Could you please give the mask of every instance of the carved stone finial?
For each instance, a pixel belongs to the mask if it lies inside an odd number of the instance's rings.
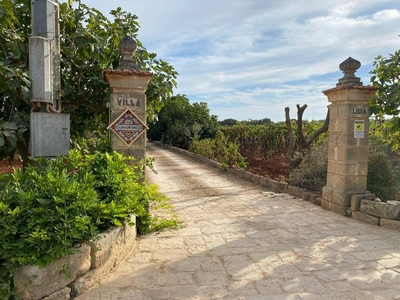
[[[133,58],[133,56],[136,50],[136,42],[133,38],[126,36],[120,41],[119,45],[119,49],[121,52],[123,56],[120,60],[117,69],[138,69],[137,63],[136,62]]]
[[[354,75],[357,69],[361,68],[361,63],[357,60],[356,60],[351,57],[348,58],[339,65],[339,68],[344,74],[343,78],[339,79],[338,84],[337,82],[336,86],[362,86],[363,84],[360,80],[360,78]]]

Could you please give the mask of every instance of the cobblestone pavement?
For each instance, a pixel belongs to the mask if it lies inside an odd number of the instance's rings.
[[[155,167],[159,174],[148,173],[148,180],[159,185],[162,192],[170,198],[180,219],[185,222],[185,228],[138,237],[137,247],[111,275],[106,283],[76,298],[80,300],[177,299],[328,299],[400,299],[400,232],[373,226],[323,210],[319,207],[289,195],[273,193],[250,183],[239,180],[220,171],[201,165],[175,153],[153,146],[149,146],[148,156],[156,158]]]

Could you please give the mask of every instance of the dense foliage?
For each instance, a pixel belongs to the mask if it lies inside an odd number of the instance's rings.
[[[235,167],[241,169],[245,168],[247,164],[244,157],[241,154],[239,148],[239,144],[230,141],[221,133],[223,132],[218,131],[216,137],[212,139],[206,139],[200,140],[196,139],[192,142],[190,146],[189,151],[193,152],[210,159],[217,161],[221,163],[223,168],[230,167]]]
[[[71,134],[73,139],[79,141],[80,137],[95,136],[106,137],[106,126],[108,121],[106,103],[109,99],[109,88],[103,77],[103,69],[116,68],[120,54],[118,48],[121,38],[127,35],[136,39],[138,46],[136,58],[140,67],[153,73],[153,77],[146,93],[147,97],[147,113],[150,120],[154,119],[166,100],[170,98],[176,82],[177,72],[166,62],[157,58],[156,54],[148,52],[137,38],[137,34],[139,27],[136,16],[118,8],[109,12],[114,21],[108,20],[100,11],[89,7],[77,0],[60,3],[61,75],[63,95],[63,111],[71,114]],[[15,151],[25,159],[28,155],[30,82],[28,74],[28,39],[31,34],[31,23],[30,16],[31,0],[2,0],[0,10],[0,159],[6,157],[13,158]]]
[[[206,103],[203,102],[191,104],[185,95],[178,95],[172,97],[161,110],[159,114],[158,121],[149,125],[148,137],[153,140],[160,141],[175,146],[186,149],[190,146],[191,142],[196,139],[200,139],[211,138],[215,136],[218,125],[216,116],[211,115]]]
[[[384,120],[376,120],[370,121],[370,134],[374,139],[379,140],[381,144],[386,145],[391,151],[398,152],[400,149],[400,130],[392,130],[395,128],[398,121],[394,118]]]
[[[263,158],[267,159],[272,153],[280,151],[286,151],[289,144],[289,134],[286,125],[282,122],[275,123],[270,121],[264,121],[270,119],[263,119],[263,120],[247,122],[239,122],[234,125],[224,126],[219,127],[221,131],[229,142],[240,144],[240,151],[243,156],[256,159]],[[324,122],[312,120],[314,121],[303,121],[302,131],[305,138],[308,139],[321,127]],[[292,124],[296,142],[297,143],[299,138],[297,135],[297,124],[293,120]],[[318,144],[328,137],[325,133],[312,143]]]
[[[275,151],[285,151],[288,139],[287,127],[282,123],[272,123],[268,125],[250,125],[230,120],[228,125],[220,127],[220,132],[214,139],[194,140],[189,150],[204,156],[218,161],[228,166],[245,166],[245,158],[266,158]],[[398,153],[400,146],[399,132],[392,132],[392,128],[397,121],[393,118],[385,121],[370,121],[370,148],[368,178],[368,189],[383,200],[399,198],[400,174],[400,157]],[[328,148],[328,131],[314,141],[311,151],[302,157],[303,161],[298,169],[294,169],[290,175],[289,184],[297,186],[313,191],[320,192],[326,184]],[[304,137],[308,138],[319,128],[323,125],[324,121],[302,121]],[[297,132],[297,123],[293,121],[293,131]]]
[[[132,160],[114,152],[110,153],[97,152],[85,155],[74,149],[68,157],[51,160],[38,160],[35,165],[27,167],[25,171],[17,170],[12,174],[4,174],[0,176],[0,234],[2,241],[0,245],[0,261],[2,273],[0,275],[0,299],[8,299],[12,290],[10,286],[13,271],[20,266],[31,264],[45,265],[68,254],[70,250],[75,244],[87,241],[103,231],[115,225],[120,226],[126,223],[133,225],[130,220],[131,213],[138,216],[138,232],[146,232],[152,228],[159,229],[165,226],[174,226],[178,224],[167,203],[167,199],[157,193],[156,187],[144,184],[142,168],[130,166],[125,162]],[[151,216],[147,208],[153,209],[161,206],[172,218],[162,219]]]
[[[267,159],[272,154],[276,152],[286,152],[288,145],[288,132],[287,128],[283,122],[274,123],[268,119],[237,122],[239,121],[229,119],[222,123],[230,125],[221,125],[215,138],[211,139],[193,139],[189,147],[190,151],[220,162],[224,165],[243,168],[247,165],[245,159]],[[315,133],[316,130],[321,127],[324,121],[303,121],[303,135],[307,138]],[[327,139],[327,134],[323,133],[314,143],[316,145]],[[293,122],[293,127],[296,128],[296,122]]]
[[[400,106],[400,49],[393,54],[390,54],[389,58],[380,55],[376,57],[373,63],[375,69],[370,73],[373,74],[371,81],[374,87],[379,88],[374,98],[370,101],[371,107],[371,113],[376,115],[379,119],[383,119],[386,115],[393,116],[394,120],[392,124],[392,132],[398,131],[400,128],[400,117],[399,119]]]
[[[246,157],[257,158],[266,158],[271,154],[284,148],[287,144],[287,129],[283,123],[279,123],[267,125],[247,125],[239,122],[237,125],[228,126],[224,126],[219,129],[221,130],[228,142],[239,144],[241,153]]]
[[[268,125],[273,124],[272,120],[268,118],[266,118],[258,120],[250,120],[252,119],[240,121],[230,118],[231,119],[226,119],[222,121],[219,121],[218,123],[223,126],[230,126],[235,125],[240,123],[246,125],[263,125],[261,124]]]
[[[368,164],[367,189],[373,193],[383,201],[385,202],[389,200],[399,199],[399,183],[396,179],[396,173],[400,172],[397,165],[397,170],[394,170],[392,164],[394,164],[393,158],[391,155],[384,152],[375,152],[370,154]]]
[[[370,137],[367,182],[367,190],[373,193],[383,201],[399,199],[400,173],[400,161],[397,152],[393,150],[378,137],[373,135]],[[299,168],[291,172],[289,180],[289,184],[303,188],[312,191],[320,193],[326,184],[327,176],[328,154],[328,144],[326,140],[325,142],[315,146],[312,151],[303,161]]]
[[[288,182],[291,185],[300,187],[307,190],[316,192],[320,193],[325,185],[326,187],[327,177],[328,151],[328,142],[326,139],[324,142],[318,145],[314,146],[312,150],[309,154],[305,156],[302,162],[298,168],[291,171]]]

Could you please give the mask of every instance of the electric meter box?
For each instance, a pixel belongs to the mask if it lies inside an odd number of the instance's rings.
[[[46,113],[32,112],[30,115],[30,153],[31,157],[55,157],[64,155],[68,155],[70,148],[70,114]]]

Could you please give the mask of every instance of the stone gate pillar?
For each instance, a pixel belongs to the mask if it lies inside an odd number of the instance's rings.
[[[354,74],[361,65],[359,61],[350,57],[338,66],[344,73],[344,77],[340,79],[335,88],[330,89],[322,92],[328,97],[328,101],[332,103],[329,107],[330,120],[329,125],[329,142],[327,184],[323,189],[321,204],[322,208],[329,210],[342,215],[348,214],[351,203],[351,196],[357,194],[368,194],[367,185],[369,125],[369,107],[368,102],[374,94],[376,89],[370,86],[363,86],[362,82]]]
[[[132,38],[126,37],[120,41],[119,49],[122,53],[123,57],[119,62],[117,69],[112,69],[104,70],[103,74],[111,89],[111,98],[108,106],[110,109],[110,123],[108,127],[110,131],[110,137],[112,149],[127,156],[133,156],[138,162],[145,158],[147,121],[146,118],[146,97],[145,92],[152,76],[150,72],[141,71],[137,65],[136,61],[132,58],[136,49],[136,43]]]

